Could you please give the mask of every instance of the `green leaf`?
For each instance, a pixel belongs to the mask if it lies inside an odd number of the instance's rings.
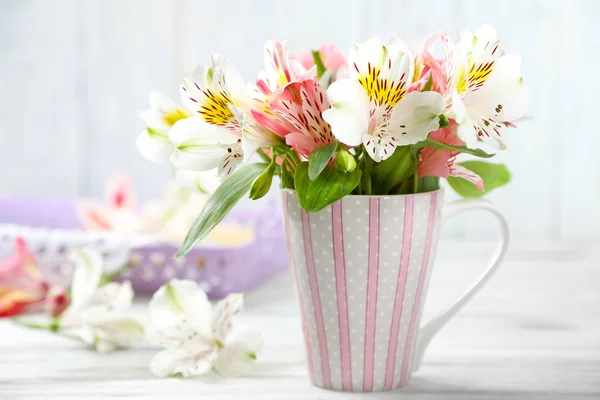
[[[269,192],[272,182],[275,169],[275,164],[271,163],[267,169],[260,175],[255,179],[251,187],[249,197],[253,200],[257,200],[265,196]]]
[[[318,148],[312,151],[308,158],[309,166],[308,172],[310,180],[315,180],[316,178],[326,167],[334,153],[337,147],[337,142],[332,142],[330,145],[324,146]]]
[[[351,172],[356,169],[357,165],[355,158],[342,146],[338,152],[336,156],[335,165],[337,170],[344,172]]]
[[[181,257],[187,253],[217,225],[250,188],[255,179],[268,168],[268,164],[264,163],[251,164],[239,169],[223,182],[208,200],[186,237],[181,247],[177,252],[176,257]]]
[[[433,82],[432,73],[431,75],[430,73],[429,78],[422,90],[422,92],[424,92],[431,91],[432,89]]]
[[[504,185],[510,181],[511,176],[510,172],[504,164],[496,164],[477,160],[461,162],[458,164],[474,172],[480,176],[484,183],[484,190],[480,191],[473,183],[462,178],[456,177],[448,177],[447,180],[451,187],[460,195],[464,197],[481,197],[495,189]]]
[[[317,68],[317,73],[319,78],[321,78],[325,72],[326,68],[322,59],[321,56],[320,52],[318,50],[314,50],[312,51],[313,59]]]
[[[490,158],[496,155],[494,154],[490,154],[480,149],[470,149],[465,146],[454,146],[442,143],[437,142],[430,139],[427,139],[418,143],[417,146],[422,147],[430,147],[447,150],[456,151],[467,154],[470,154],[482,158]]]
[[[294,178],[293,174],[290,170],[291,166],[290,168],[288,161],[287,163],[287,158],[286,156],[283,160],[281,167],[281,187],[284,188],[294,189],[295,187],[294,182]]]
[[[359,169],[346,173],[341,173],[333,169],[327,169],[313,181],[308,177],[308,162],[303,162],[296,168],[295,179],[296,189],[301,207],[308,212],[316,212],[326,207],[334,202],[351,193],[354,188],[359,184],[361,173]]]
[[[440,179],[439,177],[427,176],[428,177],[419,178],[419,193],[434,191],[439,189],[440,187],[440,182],[439,184]]]
[[[397,148],[391,157],[381,162],[373,168],[371,175],[373,191],[373,194],[380,195],[388,194],[391,189],[399,185],[413,174],[417,166],[416,159],[413,155],[410,146],[402,146]]]

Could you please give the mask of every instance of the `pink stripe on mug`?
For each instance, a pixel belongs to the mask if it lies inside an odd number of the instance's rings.
[[[294,285],[297,296],[300,296],[300,292],[297,278],[298,274],[296,265],[292,253],[292,249],[290,229],[288,198],[288,192],[283,190],[283,210],[284,226],[288,251],[289,255],[290,265],[291,265],[294,278]],[[313,366],[312,351],[310,343],[310,338],[308,333],[305,312],[302,300],[300,299],[299,303],[304,339],[307,344],[306,349],[308,365],[309,375],[312,384],[314,384],[314,377]]]
[[[369,199],[369,233],[368,256],[368,274],[367,281],[366,310],[365,335],[363,391],[369,392],[373,389],[374,361],[375,335],[377,316],[377,291],[378,287],[379,251],[380,220],[379,209],[379,199],[374,197]]]
[[[346,268],[344,254],[344,233],[342,213],[342,202],[337,202],[332,205],[332,237],[334,253],[337,303],[339,334],[340,332],[340,359],[342,371],[342,385],[344,391],[352,391],[351,353],[350,348],[350,331],[348,319],[347,289],[346,284]]]
[[[310,215],[302,210],[302,224],[304,245],[305,257],[307,268],[314,313],[318,335],[319,347],[322,368],[323,380],[323,385],[327,388],[332,388],[331,379],[328,350],[323,318],[318,281],[312,246],[311,230],[310,223]]]

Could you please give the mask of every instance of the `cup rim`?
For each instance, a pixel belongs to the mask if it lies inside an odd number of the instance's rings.
[[[440,187],[439,189],[432,191],[419,193],[405,194],[397,194],[375,195],[359,195],[353,194],[342,197],[342,199],[347,198],[379,198],[383,199],[390,198],[418,197],[423,196],[428,196],[434,193],[439,193],[443,194],[445,191],[445,187]],[[297,195],[295,190],[287,188],[279,190],[282,192],[286,192],[291,193]]]

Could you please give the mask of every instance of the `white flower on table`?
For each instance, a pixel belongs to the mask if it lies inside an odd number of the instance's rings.
[[[153,296],[149,306],[150,318],[158,336],[158,342],[166,348],[154,356],[150,366],[151,373],[159,377],[166,377],[180,374],[185,377],[203,374],[213,370],[224,376],[240,376],[250,371],[262,345],[262,337],[258,332],[239,330],[232,333],[232,318],[242,308],[243,298],[242,294],[232,294],[212,307],[205,293],[195,282],[187,280],[173,280],[160,288]]]
[[[103,269],[103,261],[101,255],[94,249],[81,249],[71,252],[69,259],[74,265],[74,271],[71,289],[71,303],[61,316],[61,327],[98,351],[105,352],[120,348],[128,347],[144,338],[144,326],[136,320],[127,315],[127,311],[131,305],[133,297],[133,292],[129,281],[119,283],[113,282],[100,286]]]

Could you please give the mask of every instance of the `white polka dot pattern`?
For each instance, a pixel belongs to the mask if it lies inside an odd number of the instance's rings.
[[[313,214],[303,212],[293,191],[284,191],[286,230],[292,262],[296,272],[296,283],[303,320],[311,380],[317,386],[346,391],[376,391],[389,390],[404,385],[411,376],[412,359],[417,340],[421,316],[440,230],[440,211],[444,193],[440,191],[406,196],[347,196],[335,205]],[[335,232],[344,232],[336,237]]]

